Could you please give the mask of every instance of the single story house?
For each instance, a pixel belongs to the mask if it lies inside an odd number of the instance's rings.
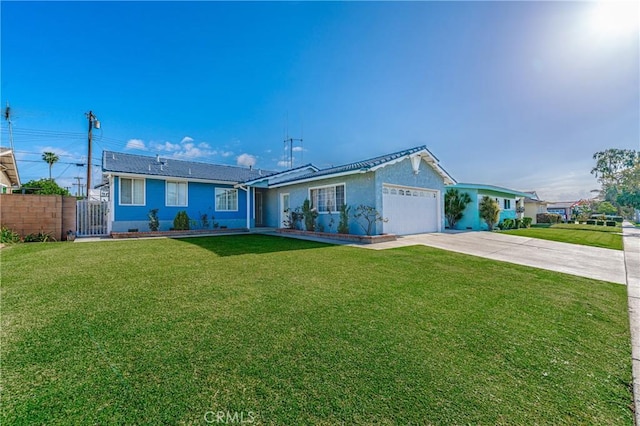
[[[558,214],[562,217],[562,221],[567,221],[572,219],[574,206],[575,207],[579,201],[567,201],[565,202],[555,202],[547,204],[547,213]]]
[[[508,218],[514,219],[523,217],[522,213],[524,210],[523,201],[529,194],[519,191],[491,185],[467,183],[458,183],[447,187],[458,189],[460,193],[468,193],[472,201],[467,206],[462,217],[456,225],[456,229],[469,230],[488,230],[487,224],[480,218],[479,205],[484,196],[488,196],[496,200],[500,208],[499,223]]]
[[[0,193],[12,193],[13,191],[21,186],[16,161],[13,150],[9,148],[0,147]]]
[[[537,224],[537,214],[547,213],[547,208],[548,202],[539,199],[538,194],[534,191],[526,191],[524,192],[530,195],[524,198],[524,217],[528,217],[532,218],[532,224]]]
[[[318,213],[317,226],[327,232],[336,232],[341,206],[351,206],[350,233],[362,234],[366,233],[353,216],[359,204],[375,208],[386,220],[377,223],[374,234],[391,233],[402,235],[416,233],[441,231],[444,226],[444,186],[455,184],[455,180],[439,165],[439,161],[424,145],[405,150],[335,167],[320,169],[311,164],[276,173],[242,167],[226,166],[105,151],[103,155],[103,175],[109,186],[110,196],[109,231],[148,230],[148,215],[151,209],[158,209],[161,230],[169,229],[178,211],[185,210],[194,223],[194,228],[205,227],[203,215],[207,215],[208,227],[251,228],[263,226],[279,228],[287,226],[290,212],[300,208],[307,198]]]

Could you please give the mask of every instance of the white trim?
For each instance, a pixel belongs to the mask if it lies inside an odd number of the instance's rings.
[[[279,204],[279,228],[284,228],[284,217],[285,219],[284,213],[285,209],[284,208],[284,201],[283,203],[284,196],[287,196],[289,205],[288,209],[290,209],[290,205],[291,199],[290,194],[291,193],[288,192],[284,193],[280,193]]]
[[[338,186],[344,186],[344,205],[347,205],[346,182],[339,182],[341,183],[330,184],[312,187],[308,187],[308,198],[313,208],[317,208],[317,206],[313,206],[313,201],[311,195],[311,191],[316,189],[320,189],[333,187],[334,188]],[[336,214],[340,212],[337,208],[337,200],[335,205],[336,210],[328,211],[316,211],[320,214]],[[335,197],[335,190],[334,195]]]
[[[121,202],[122,188],[122,177],[118,176],[118,184],[119,188],[118,195],[118,206],[146,206],[146,179],[142,178],[137,178],[123,177],[132,181],[137,180],[143,180],[143,204],[134,203],[128,204],[124,204]],[[132,202],[133,200],[133,187],[132,189]]]
[[[112,225],[115,220],[115,177],[112,175],[108,175],[109,183],[109,190],[110,194],[109,201],[110,199],[109,206],[109,218],[107,228],[107,232],[110,233],[112,229]]]
[[[165,207],[187,207],[189,204],[189,188],[188,181],[184,180],[165,180]],[[168,199],[168,183],[181,184],[185,184],[186,188],[185,204],[169,204]],[[179,194],[178,197],[179,200]]]
[[[305,179],[292,181],[278,184],[270,185],[269,188],[276,188],[293,185],[311,182],[313,181],[322,180],[356,174],[363,174],[371,170],[356,169],[351,171],[333,174],[329,174],[316,177],[313,176]]]
[[[239,210],[239,195],[238,190],[239,189],[231,187],[233,188],[225,187],[227,188],[219,187],[214,187],[214,207],[215,211],[220,212],[238,212]],[[218,209],[217,198],[217,189],[224,190],[236,191],[236,209],[234,210],[230,209],[228,210],[222,210]]]
[[[376,171],[381,168],[401,162],[408,158],[415,157],[419,156],[423,160],[437,172],[443,179],[445,184],[450,185],[457,183],[439,164],[438,160],[429,150],[424,149],[419,151],[391,160],[370,168],[369,171]]]
[[[258,177],[249,181],[245,181],[244,184],[248,185],[252,185],[263,181],[272,179],[273,178],[282,177],[295,172],[299,172],[304,169],[309,169],[315,172],[319,171],[319,168],[311,164],[300,166],[296,168],[287,170],[280,172],[275,173],[268,175]]]
[[[132,173],[108,172],[113,175],[118,177],[131,178],[144,179],[169,180],[175,181],[182,180],[189,182],[202,183],[216,184],[221,185],[228,185],[232,186],[238,184],[238,182],[234,181],[208,180],[209,179],[186,178],[176,177],[160,175],[152,175]]]

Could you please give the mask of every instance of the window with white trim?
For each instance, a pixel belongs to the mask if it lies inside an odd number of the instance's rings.
[[[215,188],[215,207],[217,211],[238,211],[238,190],[229,188]]]
[[[338,213],[344,204],[345,206],[345,187],[344,183],[339,185],[327,186],[323,187],[309,188],[310,196],[312,207],[317,209],[319,213]]]
[[[186,206],[189,204],[187,203],[188,195],[187,197],[188,186],[187,182],[170,181],[166,181],[166,206]]]
[[[511,208],[511,200],[509,199],[503,199],[504,203],[503,205],[505,210],[510,210]]]
[[[145,205],[145,179],[121,178],[119,180],[120,188],[119,199],[120,205]]]

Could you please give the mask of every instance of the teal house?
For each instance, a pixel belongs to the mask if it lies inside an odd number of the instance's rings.
[[[499,223],[506,219],[514,219],[523,217],[524,207],[524,200],[532,194],[505,188],[491,185],[467,183],[457,183],[446,188],[454,188],[459,190],[459,192],[469,194],[471,201],[467,206],[464,212],[461,220],[456,223],[455,229],[464,230],[488,230],[487,224],[480,218],[479,209],[480,202],[485,195],[495,199],[500,208]]]

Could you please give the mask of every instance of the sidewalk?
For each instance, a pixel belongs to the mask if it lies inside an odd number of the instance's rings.
[[[640,426],[640,228],[635,227],[626,221],[623,225],[624,251],[627,288],[632,351],[632,364],[633,390],[635,410],[635,424]]]

